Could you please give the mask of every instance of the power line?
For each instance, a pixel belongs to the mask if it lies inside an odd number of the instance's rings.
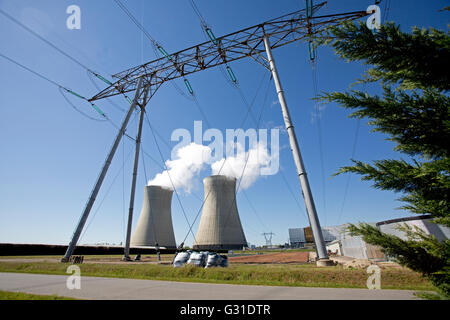
[[[248,202],[250,207],[254,213],[261,225],[264,229],[265,230],[267,230],[268,229],[266,225],[263,222],[257,211],[253,205],[253,204],[250,200],[250,199],[245,191],[246,190],[242,190],[243,193]]]
[[[388,19],[390,7],[390,0],[386,0],[385,3],[385,9],[383,15],[382,21],[386,21],[384,20]]]
[[[62,88],[60,87],[59,86],[59,91],[65,100],[72,108],[85,117],[91,120],[96,121],[102,122],[105,121],[109,121],[106,119],[100,119],[94,118],[88,115],[76,107],[67,97],[64,93]]]
[[[98,73],[92,70],[75,58],[64,51],[48,40],[31,29],[4,11],[0,9],[0,13],[2,14],[10,20],[15,23],[34,36],[44,42],[51,47],[84,69],[89,73],[93,75],[107,84],[112,86],[112,83],[104,77]],[[87,99],[63,87],[66,91],[79,97],[89,102]],[[92,107],[103,116],[105,117],[102,111],[98,109],[98,107],[91,103]],[[59,85],[45,77],[42,77],[45,79],[59,86]],[[36,73],[21,65],[24,68],[36,74]],[[124,94],[125,98],[130,99]],[[11,61],[13,59],[8,59]]]
[[[66,101],[73,108],[78,112],[91,120],[98,121],[111,121],[107,117],[98,107],[91,103],[91,106],[105,119],[98,119],[91,117],[77,108],[74,104],[69,101],[67,97],[63,94],[62,90],[86,101],[87,99],[70,89],[60,84],[38,72],[33,70],[26,66],[1,53],[0,52],[0,56],[5,59],[27,71],[54,85],[58,87],[61,93]]]
[[[171,177],[168,169],[164,161],[164,157],[162,153],[154,133],[153,127],[152,127],[150,122],[146,111],[143,112],[145,112],[145,116],[147,123],[150,128],[155,142],[162,161],[164,165],[164,167],[167,173],[173,189],[174,189],[174,191],[185,218],[188,224],[189,225],[191,224],[190,223],[183,206],[180,199],[176,188]],[[195,239],[195,237],[190,227],[190,231],[194,237]]]
[[[207,26],[207,24],[200,11],[193,0],[190,0],[191,7],[192,7],[195,13],[198,17],[202,25],[203,26]]]
[[[161,54],[170,61],[173,62],[172,58],[163,47],[163,46],[158,43],[150,34],[145,28],[135,17],[125,5],[119,0],[115,0],[116,3],[120,8],[141,31],[147,37],[151,43],[156,57],[161,58],[160,53]],[[172,85],[179,94],[188,99],[190,99],[179,87],[174,81],[169,81]],[[183,78],[188,89],[188,90],[192,90],[190,84],[188,85],[189,81],[183,76]],[[168,76],[168,71],[164,73]],[[192,96],[194,92],[190,92]]]
[[[131,150],[128,155],[126,160],[123,162],[121,167],[113,179],[112,183],[111,184],[107,190],[103,198],[99,204],[97,208],[89,222],[85,229],[80,237],[79,241],[80,243],[83,237],[86,233],[89,227],[92,223],[95,218],[95,217],[101,208],[103,203],[107,197],[120,173],[123,171],[125,164],[125,162],[129,159],[131,155],[133,150]]]
[[[351,177],[352,176],[348,174],[345,186],[343,200],[339,214],[337,222],[339,225],[344,209],[345,205],[349,187]],[[351,159],[355,159],[354,158],[356,152],[356,148],[359,134],[360,124],[360,120],[362,119],[357,119],[357,121],[354,138],[352,149]]]
[[[1,53],[0,52],[0,56],[18,66],[30,72],[52,84],[56,86],[65,89],[66,91],[70,90],[52,80],[45,76],[33,70],[14,60]]]
[[[347,175],[347,178],[345,186],[343,200],[340,212],[339,211],[338,222],[337,222],[339,225],[344,209],[345,205],[349,187],[351,178],[351,175]],[[361,119],[359,117],[357,120],[355,131],[353,144],[352,148],[351,159],[354,159],[358,140],[360,127],[361,123]],[[362,89],[362,91],[366,93],[367,95],[366,86],[366,82],[363,82]],[[365,73],[367,73],[367,69],[366,67]]]
[[[239,192],[244,176],[250,156],[250,149],[247,155],[241,175],[240,175],[238,184],[236,188],[235,195],[235,200],[236,202],[236,197],[238,192]],[[256,124],[256,131],[258,131],[260,126],[260,124],[266,104],[267,100],[269,86],[268,84],[266,91],[265,97],[261,109],[258,120],[255,124]],[[225,220],[224,227],[226,226],[229,220],[230,215],[231,211],[230,209],[233,204],[230,204],[230,208],[228,210],[228,214]],[[251,108],[262,85],[262,81],[261,80],[261,84],[256,93],[251,105],[249,107],[249,111],[247,114],[251,111]],[[266,74],[264,74],[262,80],[264,79]],[[269,77],[269,85],[271,79]],[[244,121],[245,123],[245,118]]]
[[[59,48],[31,29],[23,24],[19,21],[4,11],[0,9],[0,13],[27,31],[59,52],[83,68],[92,72],[91,70],[78,60],[74,58]]]
[[[91,73],[88,69],[87,71],[87,75],[91,82],[98,91],[102,90],[100,88],[95,82],[92,76],[92,71]],[[109,98],[106,98],[106,99],[113,107],[122,112],[126,112],[126,110],[119,106],[115,103]]]
[[[142,25],[133,15],[127,8],[120,0],[114,0],[116,3],[124,12],[130,19],[145,35],[151,42],[153,45],[158,46],[159,46],[155,39],[154,39]]]
[[[194,224],[201,212],[201,211],[211,192],[211,189],[206,195],[192,223],[192,225],[190,225],[190,230],[191,230]],[[241,124],[242,128],[246,120],[249,112],[251,111],[252,105],[249,105],[248,108],[247,112]],[[229,159],[225,157],[224,161],[223,161],[221,166],[218,171],[217,175],[220,175],[221,172],[224,167],[226,162]],[[263,74],[263,75],[260,86],[257,91],[253,100],[254,101],[255,100],[263,81],[265,76],[265,74]],[[189,234],[189,230],[183,241],[184,242],[185,242]],[[264,108],[265,102],[264,103],[261,110],[261,115],[262,117],[262,112]],[[236,189],[236,193],[238,192],[240,183]],[[267,97],[268,89],[266,93],[265,99],[267,99]],[[195,242],[195,235],[194,237],[194,244]],[[267,90],[269,87],[268,85]],[[245,161],[248,161],[248,157],[247,160]],[[244,169],[245,171],[245,166]]]
[[[232,87],[238,91],[240,97],[244,104],[247,108],[247,112],[244,118],[243,125],[246,121],[249,114],[259,129],[259,126],[266,101],[267,97],[267,91],[264,101],[260,116],[258,120],[256,119],[251,111],[251,107],[254,103],[263,82],[265,73],[254,97],[250,105],[248,102],[243,92],[238,83],[237,79],[234,74],[230,66],[226,62],[227,75],[222,66],[219,66],[222,74],[226,80]],[[206,22],[200,11],[193,0],[190,1],[191,6],[198,17],[201,23],[205,36],[215,45],[219,47],[219,43],[216,39],[213,32]],[[248,161],[250,155],[248,153],[243,169],[237,188],[235,192],[237,193],[240,187],[245,171]],[[251,203],[246,193],[245,196],[258,219],[264,227],[261,219],[257,213],[255,209]],[[226,158],[219,171],[219,174],[225,164]],[[203,114],[202,110],[199,111]]]
[[[301,211],[308,222],[308,218],[304,210],[297,199],[297,197],[293,191],[286,178],[282,170],[279,170],[281,176],[288,190],[292,196],[299,209],[300,213]]]
[[[325,172],[323,140],[323,135],[321,121],[321,113],[320,106],[317,100],[318,92],[318,81],[317,60],[317,56],[313,47],[312,49],[314,52],[313,57],[315,58],[311,59],[312,70],[312,74],[314,97],[314,106],[316,115],[318,135],[319,149],[320,163],[321,167],[322,183],[322,187],[323,209],[325,217],[325,223],[326,221],[326,189]]]
[[[118,5],[127,15],[132,21],[147,37],[153,45],[155,53],[159,57],[158,50],[166,56],[170,60],[171,60],[170,56],[166,53],[158,43],[148,32],[137,20],[133,15],[123,4],[120,0],[114,0]],[[192,90],[188,84],[186,83],[187,79],[183,77],[188,88],[195,103],[197,107],[205,121],[208,127],[212,127],[211,126],[197,98]],[[192,232],[192,228],[193,224],[191,226],[185,213],[177,192],[175,187],[174,190],[180,203],[181,207],[189,226],[188,235],[190,231],[194,237],[195,242],[195,236]],[[246,101],[240,89],[238,88],[241,96],[248,109],[244,122],[249,112],[251,112],[249,105]],[[204,22],[204,20],[194,2],[191,4],[201,20]],[[172,84],[175,88],[181,95],[186,96],[176,84],[171,81]],[[147,118],[148,123],[151,128],[159,151],[160,151],[157,141],[152,128]],[[160,153],[163,161],[164,161],[162,154]],[[174,186],[172,181],[171,181],[173,188]],[[170,181],[171,179],[169,175]]]

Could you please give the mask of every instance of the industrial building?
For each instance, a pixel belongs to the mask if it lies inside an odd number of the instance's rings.
[[[450,228],[446,227],[446,226],[434,223],[432,221],[428,215],[424,215],[420,216],[416,216],[396,219],[379,222],[376,225],[380,231],[397,236],[403,239],[406,239],[406,235],[403,231],[399,231],[397,228],[406,224],[414,229],[416,227],[422,230],[427,234],[430,234],[436,237],[437,240],[441,241],[449,238],[450,234]]]
[[[327,227],[323,227],[322,230],[328,253],[332,255],[339,255],[363,259],[372,259],[389,260],[389,257],[385,256],[380,247],[365,243],[361,237],[357,236],[351,236],[346,230],[348,224],[339,226]],[[383,221],[375,223],[367,223],[376,227],[384,233],[394,235],[406,240],[406,236],[405,232],[398,229],[398,227],[406,225],[414,228],[415,227],[419,228],[427,234],[431,234],[441,241],[449,238],[450,234],[450,228],[432,222],[432,220],[429,215],[423,215]],[[289,229],[289,238],[291,247],[303,247],[307,244],[313,242],[308,228],[299,228]]]
[[[292,228],[288,229],[289,235],[289,241],[291,247],[300,248],[304,247],[308,243],[313,243],[314,241],[311,229],[309,226],[304,228]],[[323,237],[325,242],[328,243],[340,238],[340,236],[343,232],[344,228],[348,225],[342,225],[339,226],[322,227],[322,231]]]
[[[176,248],[176,244],[175,239],[172,221],[171,210],[171,204],[173,191],[159,186],[146,186],[144,192],[143,206],[135,229],[131,238],[131,247],[154,247],[157,243],[160,247],[169,248]]]
[[[193,247],[196,250],[232,250],[241,249],[247,246],[247,243],[238,212],[236,200],[236,179],[221,175],[208,176],[203,180],[204,184],[204,204],[198,230],[195,239]]]

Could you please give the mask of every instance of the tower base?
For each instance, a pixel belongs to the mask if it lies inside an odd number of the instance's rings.
[[[320,259],[316,261],[316,265],[319,267],[334,266],[335,264],[336,263],[332,260],[328,259]]]

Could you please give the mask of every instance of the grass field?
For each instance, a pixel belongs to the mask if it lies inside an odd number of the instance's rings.
[[[66,297],[62,297],[55,295],[39,295],[24,293],[18,292],[0,291],[0,300],[77,300],[75,299]]]
[[[146,264],[133,264],[119,263],[115,264],[97,263],[86,263],[80,265],[82,276],[92,276],[178,281],[197,282],[258,285],[288,286],[365,288],[368,275],[364,269],[344,269],[340,266],[318,268],[313,264],[293,265],[248,265],[232,264],[227,268],[214,268],[206,269],[187,266],[180,268],[174,268],[170,265]],[[423,278],[417,273],[405,268],[383,268],[381,274],[381,289],[404,289],[428,291],[434,289],[429,281]],[[4,261],[0,263],[0,272],[17,272],[66,275],[67,264],[37,261],[36,262]],[[94,257],[85,257],[85,260],[94,259]]]

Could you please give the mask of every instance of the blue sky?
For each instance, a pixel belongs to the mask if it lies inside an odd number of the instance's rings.
[[[68,244],[70,238],[117,130],[107,122],[95,122],[80,115],[67,104],[56,87],[0,58],[0,195],[0,242]],[[357,121],[347,118],[349,112],[334,104],[325,105],[321,116],[324,168],[323,173],[318,143],[318,122],[314,118],[312,71],[307,48],[304,43],[295,43],[273,50],[299,141],[322,226],[361,221],[370,222],[411,215],[398,209],[398,194],[373,189],[369,182],[361,182],[358,176],[351,176],[346,202],[342,206],[347,176],[330,177],[341,167],[350,163]],[[95,71],[107,76],[155,58],[151,45],[112,0],[28,1],[2,0],[1,8]],[[246,193],[250,202],[242,193],[238,193],[238,207],[248,242],[254,244],[264,244],[263,232],[274,231],[273,243],[285,243],[288,238],[288,228],[308,226],[295,168],[285,133],[280,135],[280,166],[289,186],[296,195],[299,207],[280,174],[260,178]],[[98,92],[82,68],[0,15],[0,52],[45,75],[55,81],[88,97]],[[125,163],[124,171],[119,170],[133,148],[133,142],[126,138],[119,148],[88,222],[89,226],[79,243],[120,243],[124,237],[132,168],[132,155]],[[205,41],[198,19],[187,0],[167,1],[128,0],[126,4],[153,37],[170,53]],[[277,17],[304,7],[304,1],[216,1],[196,0],[197,7],[218,36]],[[246,108],[237,91],[228,84],[218,68],[191,75],[189,79],[212,126],[221,130],[240,127]],[[170,141],[171,132],[179,127],[193,131],[193,121],[203,119],[194,103],[183,97],[169,83],[157,91],[147,108],[153,125],[172,148],[176,143]],[[437,11],[449,3],[445,0],[415,1],[391,1],[388,19],[400,24],[404,31],[416,26],[447,28],[448,13]],[[329,47],[318,50],[318,91],[338,91],[347,89],[364,71],[364,66],[339,60]],[[384,135],[370,132],[371,128],[361,121],[355,155],[356,159],[365,161],[399,157]],[[248,101],[254,96],[265,70],[249,58],[231,64]],[[191,222],[200,208],[203,193],[201,179],[211,173],[207,168],[198,178],[192,194],[179,193],[188,217]],[[262,126],[270,128],[283,125],[274,85],[270,83]],[[366,9],[373,1],[349,0],[343,1],[331,0],[321,13],[326,14]],[[171,211],[178,244],[186,236],[188,228],[179,205],[174,197]],[[66,25],[66,8],[73,3],[81,7],[81,30],[67,30]],[[141,160],[138,179],[134,220],[134,226],[141,208],[145,176]],[[143,135],[143,148],[156,159],[160,159],[150,131],[146,126]],[[116,123],[120,123],[124,114],[105,100],[97,104]],[[149,179],[162,170],[145,155],[145,166]],[[85,102],[70,98],[81,110],[92,116],[97,116]],[[267,76],[262,89],[256,100],[255,107],[260,109],[268,82]],[[127,132],[135,136],[137,122],[134,118]],[[165,159],[170,157],[170,149],[160,142]],[[119,97],[112,100],[121,107],[126,108],[126,102]],[[97,207],[111,185],[110,192],[97,212]],[[377,93],[377,86],[368,86],[368,92]],[[243,128],[255,127],[248,120]],[[183,82],[177,81],[178,86],[184,90]],[[386,0],[380,5],[384,13]],[[192,237],[188,237],[187,244],[192,244]],[[199,218],[192,229],[197,230]]]

